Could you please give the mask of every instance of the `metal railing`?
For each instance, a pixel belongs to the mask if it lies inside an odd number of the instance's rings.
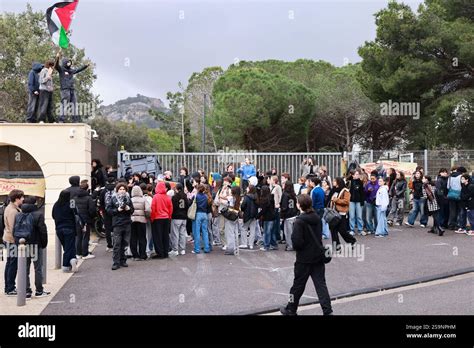
[[[302,175],[301,165],[304,159],[308,157],[312,158],[315,165],[326,165],[329,176],[337,176],[341,175],[341,165],[342,153],[269,153],[247,152],[228,152],[206,153],[133,153],[119,152],[119,158],[130,156],[157,156],[158,160],[163,171],[168,170],[172,172],[174,176],[179,175],[179,171],[181,167],[186,167],[190,174],[200,169],[204,170],[208,174],[214,172],[224,173],[228,164],[233,164],[236,172],[246,157],[251,159],[257,170],[264,172],[269,171],[273,168],[276,168],[278,175],[285,172],[291,175],[292,180],[296,182],[297,178]],[[125,162],[118,163],[118,173],[124,173],[126,168],[123,168]]]
[[[330,176],[335,177],[341,175],[342,165],[342,159],[346,159],[349,163],[356,159],[360,164],[382,160],[400,161],[404,162],[409,161],[424,167],[426,173],[432,176],[436,176],[440,168],[449,168],[455,165],[462,165],[470,172],[474,171],[474,150],[449,150],[389,151],[370,150],[345,153],[334,152],[314,153],[277,153],[239,152],[191,153],[130,153],[123,151],[119,152],[119,158],[123,158],[123,153],[127,156],[156,156],[163,171],[168,170],[177,176],[181,167],[187,167],[190,173],[202,169],[208,174],[212,172],[224,173],[228,164],[233,164],[236,171],[247,157],[251,159],[257,168],[264,172],[275,168],[279,174],[286,172],[291,175],[292,180],[296,182],[297,178],[302,174],[301,165],[305,158],[311,157],[316,165],[325,165]],[[118,174],[125,172],[124,163],[119,161]]]

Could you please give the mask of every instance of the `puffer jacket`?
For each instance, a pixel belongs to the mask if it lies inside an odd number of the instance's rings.
[[[93,220],[96,215],[96,204],[86,190],[80,189],[80,190],[74,200],[76,205],[77,211],[82,220],[89,225],[91,225]]]
[[[147,223],[147,215],[149,215],[151,211],[151,206],[148,200],[144,197],[143,192],[139,186],[134,186],[132,189],[131,200],[133,205],[134,211],[131,217],[132,222]]]
[[[166,194],[166,186],[164,182],[159,182],[156,187],[156,193],[152,200],[151,213],[151,221],[159,219],[171,219],[173,211],[173,207],[171,197]]]

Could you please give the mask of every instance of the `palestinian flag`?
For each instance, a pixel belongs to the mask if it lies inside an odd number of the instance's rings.
[[[62,48],[67,48],[69,44],[68,32],[79,0],[72,0],[68,1],[64,1],[56,3],[52,6],[47,9],[46,14],[47,23],[50,34],[54,43]]]

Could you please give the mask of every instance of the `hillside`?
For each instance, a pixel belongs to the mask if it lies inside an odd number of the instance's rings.
[[[167,112],[168,110],[162,101],[158,98],[149,97],[138,94],[136,97],[130,97],[118,101],[110,105],[99,107],[99,113],[107,118],[111,121],[121,121],[130,123],[134,123],[138,125],[144,125],[150,128],[159,128],[161,124],[148,114],[150,109],[159,110]]]

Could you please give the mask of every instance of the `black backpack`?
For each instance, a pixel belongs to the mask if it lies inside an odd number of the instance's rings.
[[[34,219],[32,213],[26,213],[20,212],[15,216],[15,221],[13,234],[16,243],[19,243],[20,239],[23,238],[25,239],[27,243],[31,242],[34,230]]]

